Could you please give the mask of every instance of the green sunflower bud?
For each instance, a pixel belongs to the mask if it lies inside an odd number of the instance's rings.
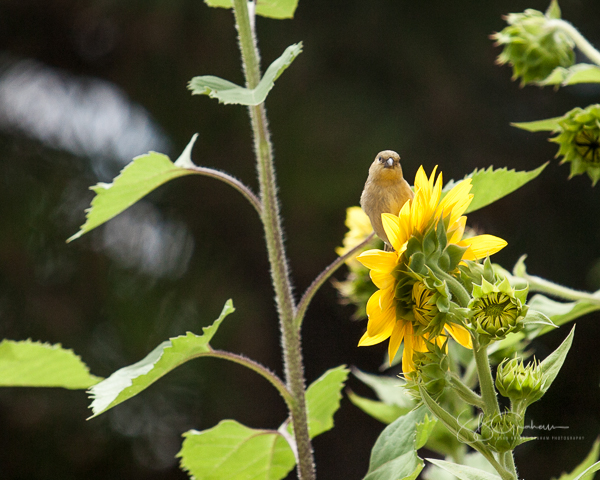
[[[506,413],[496,415],[492,417],[484,417],[481,427],[481,436],[483,441],[496,451],[500,453],[512,450],[521,443],[521,436],[524,427],[522,417],[512,412],[504,412]]]
[[[552,19],[560,18],[560,12],[557,3],[553,1],[545,14],[537,10],[528,9],[521,13],[512,13],[505,17],[508,24],[502,31],[491,36],[495,40],[497,46],[504,45],[502,53],[498,56],[497,63],[502,65],[507,63],[513,67],[513,81],[521,77],[521,86],[547,78],[556,67],[570,67],[575,63],[574,44],[571,38],[551,24]]]
[[[521,331],[528,308],[525,304],[528,289],[516,290],[511,287],[507,277],[492,284],[483,278],[482,284],[473,286],[473,298],[469,305],[472,315],[470,322],[472,327],[476,330],[480,337],[480,341],[484,344],[503,339],[510,333]]]
[[[570,163],[570,177],[587,173],[594,186],[600,178],[600,104],[595,104],[583,109],[575,108],[564,115],[558,122],[560,128],[558,135],[550,140],[560,145],[557,156],[563,156],[561,163]]]
[[[517,357],[510,360],[506,359],[498,366],[495,383],[498,390],[503,396],[509,398],[514,402],[526,401],[526,406],[540,399],[544,395],[543,388],[544,381],[539,363],[535,361],[526,366]]]
[[[443,393],[450,381],[449,361],[446,352],[446,341],[441,347],[434,343],[426,341],[428,352],[415,352],[413,358],[415,370],[406,374],[408,393],[417,398],[420,398],[418,385],[423,386],[429,395],[434,399],[438,399]]]

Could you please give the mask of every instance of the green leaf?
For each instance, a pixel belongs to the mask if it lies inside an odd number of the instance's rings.
[[[422,460],[417,456],[415,445],[417,433],[417,423],[422,422],[425,417],[426,409],[421,407],[399,418],[385,428],[377,440],[372,450],[369,469],[364,480],[394,480],[415,479],[424,467]]]
[[[543,80],[535,83],[541,86],[554,85],[561,86],[565,86],[583,83],[600,83],[600,67],[589,64],[577,64],[568,68],[560,67],[555,68],[549,76]]]
[[[427,442],[435,427],[437,423],[437,419],[426,414],[424,418],[423,422],[417,423],[417,431],[415,445],[415,449],[419,449],[423,447]]]
[[[500,476],[475,468],[435,459],[426,459],[430,462],[435,465],[452,474],[461,480],[501,480]]]
[[[511,123],[512,126],[525,130],[532,132],[545,131],[549,131],[553,132],[558,131],[560,127],[559,122],[564,118],[561,116],[547,119],[529,122],[517,122]]]
[[[574,302],[560,302],[549,298],[541,294],[535,294],[529,301],[527,305],[532,309],[548,316],[553,323],[557,326],[563,325],[589,313],[600,310],[600,305],[582,300]],[[554,329],[554,327],[546,327],[533,331],[531,335],[527,335],[531,338],[542,335]]]
[[[92,418],[131,398],[139,393],[166,374],[177,367],[203,353],[207,353],[212,350],[209,343],[217,331],[224,318],[235,310],[231,300],[228,299],[218,319],[210,326],[203,328],[203,334],[199,336],[189,332],[184,336],[176,337],[162,343],[143,359],[135,364],[125,367],[113,373],[110,377],[94,386],[89,391],[93,399],[91,407],[93,413]]]
[[[5,340],[0,343],[0,386],[7,387],[60,387],[70,389],[86,389],[101,381],[101,378],[90,374],[88,368],[72,350],[62,348],[60,344],[52,345],[29,340],[21,341]]]
[[[396,420],[399,417],[408,413],[413,408],[405,408],[395,405],[387,404],[383,402],[366,398],[358,395],[348,390],[347,394],[351,402],[366,413],[382,423],[389,424]]]
[[[546,17],[550,19],[560,19],[561,17],[561,11],[557,0],[551,0],[551,2],[548,8],[545,13]]]
[[[575,326],[574,326],[567,337],[556,350],[540,363],[540,367],[544,381],[542,389],[543,393],[547,392],[560,370],[565,360],[567,354],[572,344],[574,334]]]
[[[188,472],[192,478],[210,480],[224,479],[231,480],[279,480],[285,478],[296,464],[293,452],[284,436],[277,431],[252,429],[232,420],[224,420],[211,429],[200,432],[193,430],[186,432],[181,451],[176,455],[181,458],[180,464],[182,469]]]
[[[568,473],[563,473],[557,480],[573,480],[579,476],[583,473],[596,462],[597,462],[600,457],[600,438],[597,438],[592,447],[589,453],[586,457],[572,472]],[[588,474],[586,477],[580,477],[584,480],[592,480],[594,475]]]
[[[293,17],[298,4],[298,0],[256,0],[256,14],[276,19],[288,19]],[[206,4],[211,7],[232,8],[232,0],[205,0]]]
[[[496,471],[482,454],[476,451],[472,451],[464,455],[462,462],[464,466],[475,468],[493,474],[497,474]],[[423,478],[425,480],[456,480],[457,477],[445,470],[443,470],[439,467],[431,464],[425,471]]]
[[[506,168],[502,168],[494,170],[491,166],[487,169],[477,169],[465,177],[465,179],[471,178],[472,185],[471,192],[474,196],[472,201],[465,213],[470,213],[490,204],[513,192],[538,176],[546,166],[548,162],[529,172],[525,171],[506,170]],[[444,187],[443,191],[446,193],[461,181],[450,181]]]
[[[597,462],[588,468],[578,476],[572,480],[586,480],[590,479],[591,480],[590,474],[600,470],[600,462]]]
[[[269,92],[273,87],[275,81],[302,51],[302,42],[288,47],[280,57],[271,64],[258,84],[254,89],[239,86],[233,83],[215,76],[202,76],[194,77],[189,83],[188,87],[192,92],[193,95],[207,95],[212,98],[217,98],[220,103],[228,104],[251,105],[258,105],[264,102]]]
[[[416,405],[414,399],[404,392],[403,386],[407,383],[398,377],[392,377],[368,374],[353,367],[352,373],[360,380],[373,389],[380,400],[388,405],[394,405],[402,409],[406,409],[407,412],[413,409]]]
[[[329,430],[334,427],[333,417],[334,413],[339,409],[341,397],[341,391],[347,378],[349,372],[345,365],[329,370],[318,379],[311,384],[307,390],[306,395],[309,434],[311,439],[324,432]]]
[[[91,203],[91,207],[86,210],[86,222],[81,226],[79,231],[66,241],[70,242],[111,219],[131,206],[159,186],[175,178],[199,173],[189,168],[192,163],[189,157],[192,147],[197,137],[196,133],[178,160],[174,163],[164,154],[152,152],[137,157],[123,169],[111,184],[99,183],[91,188],[96,194]]]

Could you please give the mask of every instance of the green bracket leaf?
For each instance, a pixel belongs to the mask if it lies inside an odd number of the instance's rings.
[[[486,169],[477,169],[464,178],[471,178],[472,184],[471,193],[475,196],[465,213],[470,213],[490,204],[515,191],[538,176],[548,164],[547,162],[536,169],[528,172],[524,171],[507,170],[506,168],[494,169],[490,167]],[[461,181],[451,181],[444,186],[443,192],[447,192]]]
[[[181,450],[177,455],[181,460],[180,467],[196,479],[259,480],[279,480],[285,478],[294,467],[296,462],[293,451],[285,438],[278,431],[252,429],[232,420],[224,420],[211,429],[200,432],[193,430],[189,431],[184,434],[185,439]]]
[[[591,474],[600,470],[600,462],[596,462],[579,475],[572,480],[592,480],[592,478]]]
[[[383,376],[370,374],[363,372],[356,368],[353,368],[352,373],[360,380],[374,390],[378,398],[384,403],[388,405],[394,405],[408,412],[416,406],[416,402],[413,398],[406,394],[403,388],[406,382],[398,377]]]
[[[221,103],[228,104],[235,104],[251,106],[258,105],[264,102],[268,94],[273,87],[275,81],[291,64],[294,60],[302,51],[302,42],[289,46],[280,57],[271,64],[258,84],[254,89],[245,88],[223,79],[213,76],[202,76],[194,77],[189,83],[188,87],[192,92],[193,95],[207,95],[212,98],[217,98]]]
[[[360,396],[351,391],[347,391],[348,397],[352,403],[364,412],[379,421],[385,424],[389,424],[396,420],[399,417],[408,413],[413,408],[403,408],[396,405],[392,405],[379,401]]]
[[[600,459],[600,438],[597,438],[592,447],[589,453],[586,457],[572,472],[568,473],[564,473],[557,479],[552,480],[574,480],[579,477],[589,468],[596,462]],[[581,480],[593,480],[593,476],[590,471],[585,477],[581,477]]]
[[[298,4],[298,0],[256,0],[256,14],[275,19],[289,19],[293,17]],[[206,4],[211,7],[232,8],[232,0],[205,0]]]
[[[138,394],[163,376],[182,364],[203,353],[207,353],[212,350],[209,344],[225,317],[235,310],[231,300],[228,299],[219,317],[212,325],[203,328],[203,334],[199,336],[189,332],[184,336],[176,337],[162,343],[143,359],[135,364],[125,367],[115,372],[107,379],[93,386],[89,391],[92,399],[91,408],[93,413],[92,418],[123,402]]]
[[[452,474],[460,480],[501,480],[500,476],[475,468],[441,460],[433,459],[426,459],[426,460],[444,470]]]
[[[326,372],[309,386],[306,393],[306,399],[308,422],[309,434],[311,439],[329,430],[334,427],[333,417],[335,412],[339,409],[341,397],[341,391],[347,378],[349,372],[345,365],[343,365]]]
[[[100,382],[101,378],[90,374],[88,368],[72,350],[62,348],[60,344],[52,345],[29,340],[21,341],[3,340],[0,344],[0,387],[60,387],[68,389],[86,389]]]
[[[511,123],[512,126],[525,130],[532,132],[546,131],[555,132],[560,129],[559,121],[563,120],[562,116],[547,119],[529,122],[517,122]]]
[[[421,407],[398,419],[383,430],[372,450],[369,469],[364,480],[402,480],[415,479],[424,467],[423,461],[418,456],[416,450],[417,424],[424,421],[426,409]]]
[[[175,178],[192,174],[198,174],[199,172],[186,168],[193,164],[189,158],[190,152],[197,137],[197,133],[192,138],[180,158],[174,163],[164,154],[152,152],[137,157],[123,169],[111,184],[99,183],[91,188],[96,194],[91,203],[91,207],[86,210],[86,221],[77,233],[66,241],[70,242],[111,219],[134,204],[159,186]]]
[[[600,83],[600,67],[592,64],[577,64],[568,68],[560,67],[555,68],[549,76],[543,80],[535,83],[541,86],[553,85],[560,86],[565,86],[583,83]]]
[[[540,363],[540,367],[544,381],[542,389],[543,393],[547,392],[553,382],[558,374],[566,358],[566,356],[572,344],[575,328],[574,326],[567,337],[556,350]]]
[[[574,302],[560,302],[549,298],[541,294],[536,294],[531,298],[527,304],[531,309],[540,312],[548,317],[554,325],[558,326],[563,325],[589,313],[600,310],[600,305],[582,300]],[[550,331],[554,330],[554,326],[547,326],[533,330],[528,336],[530,338],[540,336]]]

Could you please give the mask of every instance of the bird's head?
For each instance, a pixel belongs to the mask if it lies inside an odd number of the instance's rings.
[[[391,150],[385,150],[378,153],[370,168],[370,173],[375,175],[380,178],[388,180],[401,179],[403,176],[402,168],[400,164],[400,158],[399,154]]]

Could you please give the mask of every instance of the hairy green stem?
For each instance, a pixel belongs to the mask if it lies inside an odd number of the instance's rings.
[[[224,172],[212,168],[193,166],[194,167],[188,166],[187,168],[199,174],[220,180],[228,184],[237,190],[247,199],[260,215],[262,212],[262,205],[259,199],[252,191],[252,190],[234,177]]]
[[[500,413],[499,405],[495,389],[487,352],[486,346],[481,345],[476,334],[473,338],[473,351],[476,363],[479,380],[481,395],[484,405],[483,409],[486,416],[494,417]]]
[[[270,382],[278,391],[290,409],[294,402],[294,400],[290,392],[281,379],[274,373],[262,365],[246,357],[226,351],[218,350],[212,350],[209,352],[198,354],[197,357],[212,357],[224,359],[244,366],[252,370],[260,375]]]
[[[375,234],[371,233],[366,239],[346,253],[335,260],[319,274],[307,289],[300,300],[296,313],[295,323],[297,328],[300,328],[309,304],[317,291],[325,282],[329,278],[344,264],[344,262],[353,256],[372,240]]]
[[[484,407],[484,403],[482,397],[478,395],[465,385],[455,373],[450,373],[450,384],[460,398],[471,405],[475,406],[481,409]]]
[[[583,301],[595,304],[600,306],[600,292],[593,293],[594,294],[577,290],[562,286],[537,276],[531,275],[525,273],[519,278],[523,278],[529,285],[530,291],[548,294],[562,299],[574,301]]]
[[[441,279],[445,281],[449,289],[452,294],[458,301],[461,307],[466,307],[469,303],[471,298],[469,294],[461,283],[455,278],[446,272],[445,272],[439,268],[432,269],[436,275]]]
[[[272,279],[275,291],[281,330],[284,366],[286,382],[293,399],[290,410],[298,452],[298,477],[302,480],[314,480],[316,476],[312,446],[310,441],[307,418],[305,392],[305,384],[300,333],[295,324],[296,309],[293,297],[283,239],[274,168],[273,153],[264,103],[256,106],[250,106],[249,110],[254,138],[255,150],[262,205],[261,219],[264,227]],[[260,80],[259,54],[250,16],[247,0],[234,0],[233,5],[247,87],[254,89]]]
[[[600,65],[600,52],[591,45],[572,24],[561,19],[548,20],[547,24],[548,28],[555,28],[565,33],[574,41],[579,50],[593,62],[598,65]]]

